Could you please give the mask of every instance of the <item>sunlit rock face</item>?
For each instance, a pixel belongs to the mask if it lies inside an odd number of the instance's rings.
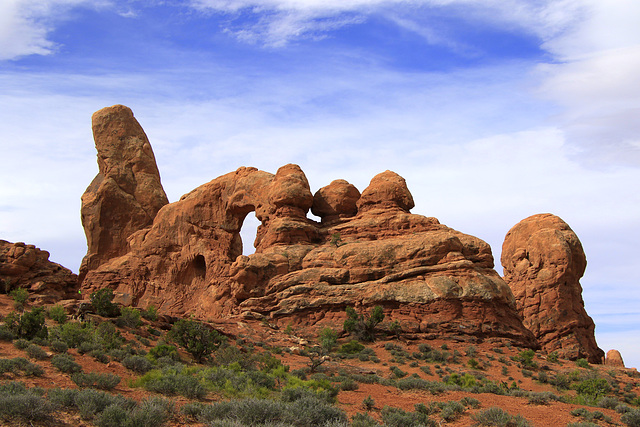
[[[557,216],[550,214],[538,214],[525,219],[514,226],[507,234],[502,249],[501,261],[504,269],[504,278],[514,294],[519,312],[523,317],[525,326],[533,332],[543,349],[548,352],[557,351],[561,357],[571,359],[586,358],[592,363],[602,363],[604,352],[597,346],[594,334],[595,326],[585,309],[579,279],[583,276],[586,266],[586,258],[580,241],[569,225]]]
[[[388,320],[397,320],[405,333],[457,337],[468,340],[489,339],[507,339],[520,345],[536,347],[537,343],[531,332],[524,327],[510,288],[495,271],[490,246],[483,241],[440,224],[439,220],[410,213],[415,203],[404,179],[391,170],[378,174],[362,192],[344,180],[333,181],[313,195],[304,172],[296,164],[282,166],[275,174],[244,166],[202,185],[171,204],[162,203],[157,187],[149,186],[151,194],[133,198],[132,205],[101,204],[100,199],[110,195],[93,190],[90,197],[83,197],[83,213],[96,205],[102,206],[101,216],[119,219],[115,221],[84,221],[89,247],[88,258],[101,260],[95,263],[86,262],[82,284],[84,294],[108,286],[143,308],[153,304],[166,314],[189,315],[209,319],[250,313],[289,323],[316,326],[342,324],[346,305],[367,311],[377,305],[382,305]],[[240,232],[244,218],[252,211],[260,222],[254,244],[256,252],[248,256],[242,255]],[[124,127],[117,127],[126,152],[137,152],[125,143],[138,144],[139,137],[130,137]],[[114,245],[95,245],[97,223],[103,236],[113,235]],[[138,220],[140,211],[149,212],[150,224]],[[320,223],[307,218],[310,209],[321,218]],[[128,131],[137,136],[141,130],[132,126]],[[129,157],[121,156],[121,162],[129,162]],[[144,210],[149,202],[155,208]],[[115,170],[128,170],[116,165]]]

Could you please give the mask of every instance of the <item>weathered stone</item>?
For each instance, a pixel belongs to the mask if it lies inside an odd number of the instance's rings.
[[[614,349],[610,350],[606,353],[605,361],[605,365],[611,367],[623,368],[625,367],[623,359],[619,351]]]
[[[3,287],[0,291],[7,293],[13,289],[20,287],[28,290],[32,296],[42,303],[52,303],[65,298],[74,298],[78,288],[77,276],[59,264],[49,261],[49,252],[37,248],[33,245],[28,245],[22,242],[12,243],[0,239],[0,283]]]
[[[360,193],[357,188],[345,180],[340,179],[332,181],[328,186],[323,187],[316,192],[313,199],[313,204],[311,209],[313,214],[321,218],[323,223],[334,221],[343,218],[353,217],[357,212],[357,203],[360,197]]]
[[[561,357],[571,359],[586,358],[592,363],[601,363],[604,353],[596,344],[594,333],[595,326],[585,309],[579,280],[585,272],[586,260],[579,238],[564,221],[558,217],[550,214],[538,214],[525,219],[514,226],[507,234],[502,249],[501,261],[504,269],[504,279],[509,285],[516,299],[518,309],[524,319],[524,325],[532,332],[546,352],[558,351]]]
[[[359,199],[357,189],[344,181],[335,181],[312,197],[306,176],[297,165],[285,165],[274,174],[244,167],[212,180],[159,210],[152,223],[128,234],[128,250],[120,256],[95,252],[102,264],[87,269],[82,285],[85,294],[104,286],[131,297],[131,303],[144,308],[152,304],[166,315],[193,315],[199,318],[215,319],[247,313],[268,318],[275,324],[282,322],[317,326],[342,324],[348,304],[366,312],[379,304],[389,320],[398,320],[406,333],[455,336],[465,339],[508,339],[520,345],[537,347],[534,336],[522,324],[510,289],[493,268],[493,259],[489,245],[479,239],[448,228],[435,219],[408,213],[415,204],[403,178],[390,170],[377,175]],[[260,222],[255,241],[256,252],[249,256],[242,255],[241,227],[245,217],[253,211]],[[324,220],[320,223],[306,218],[310,207]]]
[[[371,181],[369,186],[363,191],[361,196],[357,203],[358,210],[361,212],[375,208],[398,208],[407,212],[415,206],[412,196],[407,187],[405,180],[400,176],[394,172],[388,170],[375,176]]]
[[[128,239],[132,234],[150,225],[160,208],[169,202],[162,187],[153,151],[145,133],[129,108],[120,104],[97,111],[92,117],[92,128],[98,156],[99,172],[82,196],[81,218],[87,239],[88,249],[80,267],[80,280],[90,270],[94,269],[110,259],[123,255],[129,251]]]

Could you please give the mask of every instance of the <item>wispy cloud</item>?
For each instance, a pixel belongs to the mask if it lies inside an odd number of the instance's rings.
[[[60,23],[69,18],[68,12],[78,6],[98,8],[108,6],[111,2],[107,0],[4,0],[0,5],[0,60],[8,60],[30,55],[47,55],[55,52],[57,45],[54,41],[50,40],[49,35]]]

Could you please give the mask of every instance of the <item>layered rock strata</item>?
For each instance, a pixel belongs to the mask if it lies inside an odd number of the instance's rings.
[[[140,306],[156,305],[163,313],[212,319],[237,314],[268,316],[275,322],[334,326],[342,323],[346,306],[356,306],[358,310],[367,311],[377,305],[383,306],[388,320],[398,320],[406,333],[457,336],[464,339],[490,338],[509,339],[520,346],[537,347],[534,336],[523,325],[510,289],[493,268],[493,259],[489,245],[481,240],[444,226],[437,219],[409,213],[415,204],[403,178],[389,170],[377,175],[361,195],[354,186],[343,180],[334,181],[313,195],[305,175],[297,165],[282,166],[275,174],[244,167],[217,178],[185,195],[178,201],[161,207],[150,225],[130,227],[126,251],[119,256],[89,249],[102,262],[95,266],[88,263],[82,285],[85,294],[102,287],[110,287]],[[252,211],[260,222],[254,244],[255,254],[243,256],[240,232],[244,218]],[[106,231],[115,226],[115,235],[123,235],[117,222],[100,221],[97,217],[84,225]],[[101,219],[126,213],[113,205],[119,212],[103,212]],[[306,218],[310,209],[321,218],[320,223]]]
[[[67,269],[59,264],[49,261],[49,252],[40,249],[32,245],[20,242],[12,243],[0,239],[0,283],[2,287],[1,291],[6,293],[19,287],[27,289],[32,295],[36,294],[39,303],[52,303],[62,299],[74,298],[78,288],[78,281],[77,276]]]
[[[586,358],[592,363],[602,363],[604,352],[597,346],[594,335],[595,325],[585,310],[581,286],[578,280],[583,276],[586,266],[586,258],[580,240],[570,227],[560,218],[551,214],[538,214],[525,219],[514,226],[507,234],[502,249],[501,263],[504,269],[504,278],[514,294],[519,312],[524,319],[524,325],[533,332],[543,349],[548,352],[557,351],[561,357],[571,359]]]

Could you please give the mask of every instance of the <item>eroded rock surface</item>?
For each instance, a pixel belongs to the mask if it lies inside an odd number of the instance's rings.
[[[74,298],[78,288],[77,276],[59,264],[49,261],[49,252],[40,249],[32,245],[20,242],[12,243],[0,239],[0,283],[3,287],[2,292],[8,292],[19,287],[27,289],[31,295],[36,295],[36,300],[40,303],[52,303],[62,299]]]
[[[151,146],[145,133],[129,108],[121,105],[116,105],[98,111],[92,115],[92,129],[98,156],[99,172],[82,196],[81,218],[87,239],[88,249],[80,268],[80,278],[110,259],[123,255],[129,251],[128,239],[133,233],[151,225],[159,209],[169,202],[161,184],[159,173]]]
[[[510,289],[493,268],[493,258],[488,243],[444,226],[435,219],[409,213],[415,204],[404,179],[390,170],[375,176],[362,194],[345,180],[336,180],[312,195],[306,176],[297,165],[284,165],[274,174],[244,167],[210,181],[182,197],[177,203],[165,204],[150,146],[128,111],[118,105],[93,118],[100,163],[100,175],[82,199],[89,248],[82,285],[85,293],[108,286],[138,306],[156,305],[163,313],[213,319],[231,315],[251,314],[304,325],[341,325],[348,305],[366,311],[381,304],[389,320],[399,320],[405,333],[507,339],[521,345],[537,347],[534,337],[522,324]],[[104,181],[133,176],[138,183],[134,159],[144,156],[148,193],[133,185],[125,193],[102,190]],[[252,211],[260,222],[252,256],[243,256],[240,232],[245,216]],[[319,223],[306,218],[310,208],[323,220]],[[133,154],[116,156],[109,148],[116,143],[122,144],[116,151]],[[115,197],[127,200],[129,204],[104,202]],[[101,132],[96,120],[114,131]],[[104,135],[118,134],[113,142]]]
[[[502,249],[501,261],[504,269],[504,278],[510,287],[515,297],[518,309],[524,319],[524,325],[533,332],[543,349],[548,352],[557,351],[561,357],[571,359],[586,358],[592,363],[601,363],[604,353],[596,344],[594,333],[595,326],[593,320],[587,315],[582,297],[582,288],[579,282],[586,268],[586,258],[581,244],[577,236],[563,220],[551,214],[538,214],[525,219],[514,226],[507,234]]]
[[[623,368],[625,367],[623,359],[619,351],[614,349],[610,350],[606,353],[605,361],[605,365],[608,366],[612,367]]]

